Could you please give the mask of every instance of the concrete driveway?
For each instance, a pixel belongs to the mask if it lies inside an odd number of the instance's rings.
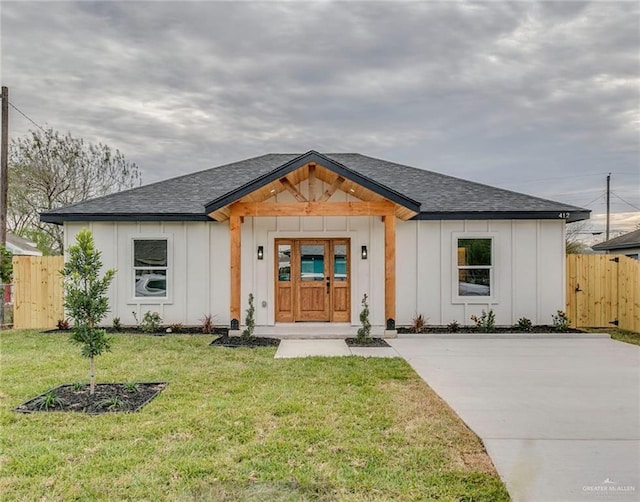
[[[483,441],[514,501],[531,501],[640,500],[640,347],[602,338],[500,338],[447,335],[443,337],[427,337],[423,336],[396,339],[388,341],[413,367],[419,374],[458,414]]]

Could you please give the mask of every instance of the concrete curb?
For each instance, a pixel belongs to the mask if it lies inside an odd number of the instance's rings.
[[[442,333],[412,334],[398,334],[396,339],[458,339],[462,340],[467,339],[609,339],[612,337],[607,333]]]

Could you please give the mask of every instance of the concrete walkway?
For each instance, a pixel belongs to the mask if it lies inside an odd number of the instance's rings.
[[[282,339],[276,353],[275,358],[293,358],[317,356],[325,356],[330,357],[351,355],[369,357],[400,357],[397,351],[390,347],[348,347],[343,339]]]
[[[501,337],[453,336],[442,337],[403,337],[388,341],[431,387],[445,400],[482,440],[514,501],[571,501],[604,500],[619,501],[640,500],[640,347],[600,337]]]

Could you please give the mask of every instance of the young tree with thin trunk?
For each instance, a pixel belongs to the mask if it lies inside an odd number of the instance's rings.
[[[99,323],[104,319],[109,310],[108,299],[106,295],[107,290],[115,275],[115,270],[111,269],[107,270],[103,277],[99,276],[102,267],[101,252],[95,248],[93,236],[89,230],[83,228],[76,237],[76,244],[68,248],[68,259],[61,273],[64,279],[65,300],[63,305],[74,322],[71,338],[71,342],[80,346],[82,356],[88,358],[90,363],[90,395],[95,393],[95,357],[110,349],[110,340],[106,335],[105,330],[98,327]]]

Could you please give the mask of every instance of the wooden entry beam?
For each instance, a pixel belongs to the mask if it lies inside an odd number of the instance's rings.
[[[395,329],[396,309],[396,228],[394,215],[390,215],[384,217],[385,253],[385,319],[386,329],[391,330]]]
[[[395,206],[392,202],[384,201],[374,201],[372,202],[309,202],[287,203],[265,203],[240,202],[234,203],[230,207],[232,217],[251,216],[362,216],[394,216]]]
[[[241,217],[237,216],[231,215],[229,222],[230,238],[230,321],[231,329],[239,329],[240,317],[241,293]]]

